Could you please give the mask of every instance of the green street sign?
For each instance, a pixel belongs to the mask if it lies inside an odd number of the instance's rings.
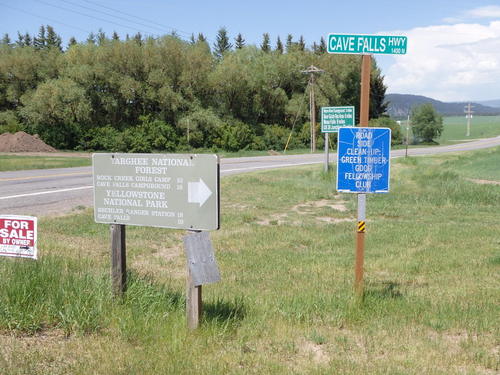
[[[351,127],[355,125],[355,111],[354,106],[340,106],[336,107],[321,107],[321,129],[322,133],[336,133],[340,127]]]
[[[391,36],[369,35],[357,35],[335,34],[329,34],[327,50],[328,53],[347,54],[406,54],[407,48],[407,36]]]
[[[144,154],[122,153],[97,153],[92,155],[94,191],[94,217],[96,222],[101,223],[146,226],[194,230],[214,230],[219,228],[219,160],[217,155],[185,154]]]

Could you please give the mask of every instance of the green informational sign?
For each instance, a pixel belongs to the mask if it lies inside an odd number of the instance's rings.
[[[329,34],[328,39],[328,44],[327,49],[328,53],[351,54],[406,54],[407,48],[407,37],[403,36],[391,36],[369,35],[357,35],[335,34]]]
[[[95,221],[99,223],[134,225],[195,230],[214,230],[219,228],[219,160],[217,155],[178,154],[157,154],[97,153],[93,156],[94,207]]]
[[[355,111],[354,106],[340,106],[336,107],[321,107],[321,129],[322,133],[336,133],[340,127],[347,127],[355,125]]]

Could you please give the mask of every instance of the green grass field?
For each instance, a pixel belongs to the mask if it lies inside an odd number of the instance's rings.
[[[221,229],[211,235],[222,276],[221,282],[203,287],[205,312],[201,329],[191,333],[185,327],[185,259],[182,248],[182,231],[140,227],[127,227],[127,251],[130,285],[123,300],[114,301],[110,296],[109,263],[109,226],[94,223],[91,211],[64,217],[42,218],[39,223],[39,261],[0,258],[0,374],[294,374],[495,374],[500,370],[499,351],[500,327],[499,307],[500,231],[499,217],[500,185],[477,184],[468,178],[500,181],[499,162],[500,148],[468,153],[435,157],[399,159],[392,164],[391,193],[368,195],[365,270],[365,299],[361,303],[352,296],[356,204],[354,195],[335,193],[335,175],[323,173],[320,165],[225,177],[221,183]]]
[[[92,162],[91,158],[87,157],[61,156],[34,156],[12,155],[0,155],[0,171],[10,171],[36,169],[63,168],[85,166],[90,166]],[[283,150],[273,151],[275,152],[265,151],[252,151],[244,150],[237,152],[219,152],[218,155],[223,158],[261,156],[283,154]],[[288,150],[286,154],[290,155],[308,153],[311,151],[304,149],[296,149],[292,150]],[[205,149],[203,150],[192,150],[196,153],[213,153],[212,150]],[[316,151],[321,153],[321,150]]]
[[[22,170],[37,169],[60,168],[86,166],[91,166],[91,159],[82,157],[72,157],[56,156],[52,157],[42,156],[30,156],[8,155],[0,155],[0,171],[7,171]]]
[[[444,130],[437,142],[441,145],[446,145],[460,143],[480,138],[485,138],[494,137],[500,135],[500,116],[475,116],[471,121],[470,137],[466,137],[466,129],[467,119],[463,116],[457,116],[453,117],[444,117],[443,120]],[[404,138],[406,135],[406,120],[403,120],[401,126],[401,130]],[[409,136],[411,144],[413,135],[410,126]],[[405,147],[403,146],[396,146],[395,149]]]
[[[447,144],[463,142],[469,139],[486,138],[500,135],[500,116],[475,116],[471,119],[470,136],[466,137],[467,120],[464,115],[459,117],[444,117],[444,130],[439,140],[439,144]]]

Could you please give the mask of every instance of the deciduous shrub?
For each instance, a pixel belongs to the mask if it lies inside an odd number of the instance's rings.
[[[234,120],[228,120],[216,129],[217,136],[214,140],[214,145],[227,151],[236,151],[248,148],[252,142],[254,134],[250,126],[240,121]]]

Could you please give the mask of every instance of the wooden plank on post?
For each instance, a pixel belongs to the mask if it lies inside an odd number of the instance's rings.
[[[111,234],[111,261],[112,265],[111,269],[112,279],[112,289],[114,296],[120,296],[125,292],[126,288],[126,246],[125,225],[119,224],[111,224],[110,228]]]
[[[188,276],[187,277],[187,284],[186,307],[187,325],[188,329],[192,330],[197,329],[200,323],[201,318],[202,314],[202,285],[194,285],[190,269],[191,268],[187,267]]]
[[[220,276],[213,249],[208,232],[194,231],[190,231],[184,238],[184,247],[186,255],[187,265],[187,278],[186,307],[187,325],[189,329],[196,329],[199,325],[201,318],[203,309],[202,298],[202,285],[220,281]]]

